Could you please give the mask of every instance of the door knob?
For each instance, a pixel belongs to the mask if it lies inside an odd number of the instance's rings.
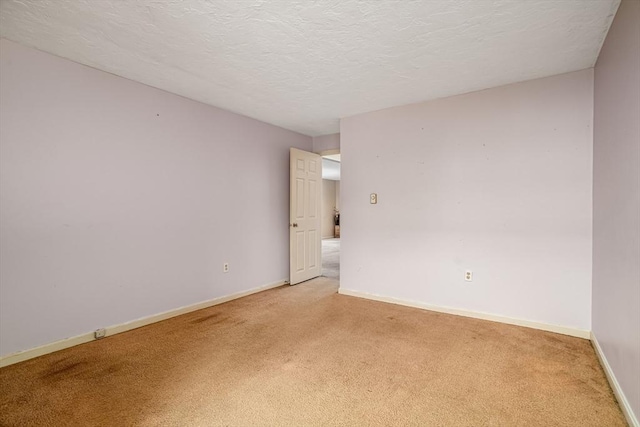
[[[296,223],[294,223],[290,225],[293,227],[298,227],[298,224]]]

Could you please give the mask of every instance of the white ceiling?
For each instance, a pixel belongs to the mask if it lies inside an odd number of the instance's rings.
[[[416,102],[592,67],[620,0],[202,0],[0,0],[0,32],[1,36],[108,72],[312,136],[339,132],[339,118],[379,109]]]

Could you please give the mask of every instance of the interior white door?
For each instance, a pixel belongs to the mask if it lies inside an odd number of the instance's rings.
[[[290,220],[289,224],[290,236],[290,282],[293,285],[321,275],[321,201],[322,167],[321,156],[313,153],[291,148],[290,153]]]

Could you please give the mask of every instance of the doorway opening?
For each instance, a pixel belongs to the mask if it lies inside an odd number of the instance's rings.
[[[320,153],[322,157],[322,204],[321,208],[322,214],[322,276],[334,279],[339,281],[340,275],[340,165],[340,150],[332,150]]]

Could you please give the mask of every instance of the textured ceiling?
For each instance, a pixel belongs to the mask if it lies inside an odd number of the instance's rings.
[[[313,136],[339,132],[339,118],[383,108],[417,102],[592,67],[620,0],[207,0],[0,0],[0,34],[5,38],[180,95]]]

